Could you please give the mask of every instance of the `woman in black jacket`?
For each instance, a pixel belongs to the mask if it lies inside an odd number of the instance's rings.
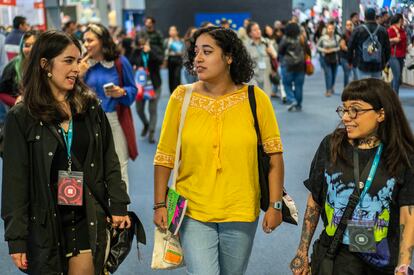
[[[113,225],[120,228],[129,227],[131,223],[127,213],[127,207],[129,200],[124,183],[121,178],[119,162],[116,154],[109,124],[94,94],[78,78],[81,47],[78,41],[73,37],[59,31],[48,31],[40,35],[33,47],[31,57],[25,68],[23,76],[24,100],[11,109],[6,120],[2,194],[2,217],[5,223],[5,238],[9,246],[9,253],[17,267],[30,274],[102,274],[107,240],[106,229],[107,219],[102,208],[96,201],[109,199]]]

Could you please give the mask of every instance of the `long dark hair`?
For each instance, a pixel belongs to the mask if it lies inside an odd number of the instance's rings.
[[[189,73],[194,74],[194,60],[196,55],[195,52],[195,45],[197,38],[203,34],[207,34],[211,36],[222,50],[224,55],[232,56],[233,61],[230,65],[230,74],[232,81],[236,84],[248,83],[254,74],[253,67],[253,62],[242,42],[237,36],[237,34],[232,30],[213,26],[211,27],[201,28],[195,32],[190,45],[187,50],[187,60],[184,64]]]
[[[119,57],[120,53],[116,45],[107,28],[101,24],[97,23],[93,23],[88,25],[85,31],[86,32],[90,31],[95,34],[102,43],[102,53],[104,60],[109,61],[113,61]]]
[[[350,100],[361,100],[373,106],[374,110],[378,111],[382,109],[384,110],[385,117],[384,121],[380,123],[377,132],[378,137],[384,145],[383,157],[387,171],[392,176],[397,176],[401,168],[406,167],[412,167],[409,157],[414,151],[414,138],[408,122],[403,110],[400,102],[396,94],[388,84],[381,80],[371,78],[351,82],[344,90],[342,94],[342,102]],[[331,157],[334,164],[339,159],[346,161],[344,150],[345,145],[348,140],[346,131],[341,123],[332,135],[331,144]]]
[[[48,71],[41,67],[41,59],[44,58],[48,61],[48,66],[53,66],[54,58],[60,54],[70,45],[75,45],[81,53],[81,46],[76,38],[61,31],[53,30],[44,32],[40,35],[33,46],[27,63],[25,64],[23,76],[24,98],[24,102],[32,116],[45,122],[54,123],[69,119],[68,115],[62,108],[60,103],[53,96],[49,83],[47,75]],[[87,109],[90,103],[97,102],[95,94],[77,77],[73,90],[68,92],[67,100],[76,113],[84,113]]]

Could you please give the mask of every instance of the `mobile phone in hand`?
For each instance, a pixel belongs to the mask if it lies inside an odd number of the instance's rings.
[[[110,96],[108,95],[109,91],[110,91],[115,87],[114,83],[110,82],[111,83],[107,83],[103,85],[103,90],[104,88],[105,95]]]

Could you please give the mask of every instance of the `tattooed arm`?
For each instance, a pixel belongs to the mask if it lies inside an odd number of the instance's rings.
[[[313,236],[319,220],[321,208],[313,199],[311,194],[309,194],[307,204],[306,212],[304,217],[302,230],[300,243],[296,255],[289,265],[294,275],[295,274],[302,275],[309,274],[309,260],[308,253],[311,242]]]
[[[400,208],[400,241],[398,266],[405,264],[410,265],[412,260],[414,249],[414,204],[409,206],[404,206]]]

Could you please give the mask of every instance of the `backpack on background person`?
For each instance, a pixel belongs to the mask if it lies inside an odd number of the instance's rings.
[[[382,46],[379,41],[377,33],[380,28],[380,25],[378,25],[373,33],[371,33],[368,27],[364,24],[361,26],[367,31],[369,35],[367,39],[362,43],[362,58],[363,62],[372,63],[381,63],[382,61]]]

